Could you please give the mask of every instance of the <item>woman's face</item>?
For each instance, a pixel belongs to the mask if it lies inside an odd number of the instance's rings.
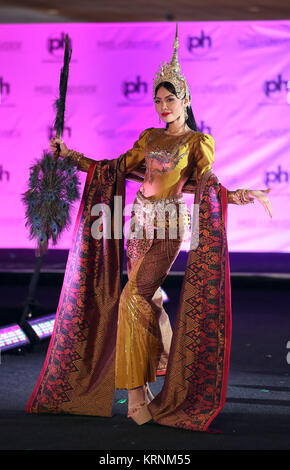
[[[155,109],[159,115],[160,119],[166,123],[170,123],[174,121],[181,116],[181,120],[184,120],[184,110],[187,105],[188,100],[187,98],[180,100],[176,95],[172,93],[162,86],[158,90],[154,100],[155,104]]]

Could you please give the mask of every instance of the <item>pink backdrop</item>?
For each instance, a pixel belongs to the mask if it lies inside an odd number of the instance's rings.
[[[0,248],[33,248],[35,242],[28,240],[28,232],[24,226],[24,208],[19,195],[26,190],[30,166],[48,145],[55,113],[52,105],[58,94],[59,74],[63,58],[65,32],[71,36],[73,50],[67,99],[66,126],[63,138],[69,147],[77,150],[94,159],[114,158],[129,149],[144,128],[159,126],[152,101],[153,76],[162,61],[171,58],[175,29],[175,23],[91,24],[56,24],[0,25],[0,192],[1,202],[0,225]],[[290,214],[289,207],[290,185],[289,133],[290,77],[289,49],[290,43],[290,21],[281,21],[237,22],[185,22],[179,24],[180,49],[179,54],[182,69],[191,87],[193,111],[200,131],[211,134],[216,142],[216,158],[214,170],[223,185],[230,189],[249,187],[259,189],[272,188],[271,198],[274,212],[273,221],[258,203],[248,206],[229,206],[229,250],[234,251],[290,251]],[[73,223],[70,230],[64,233],[57,248],[70,248]],[[127,182],[127,203],[131,203],[139,184]],[[82,188],[86,174],[80,173]]]

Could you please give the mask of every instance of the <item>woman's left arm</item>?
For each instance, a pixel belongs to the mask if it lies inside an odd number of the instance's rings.
[[[269,188],[266,190],[257,190],[243,189],[239,189],[232,191],[227,190],[227,197],[228,203],[242,205],[250,203],[253,203],[256,198],[263,206],[265,210],[270,215],[271,219],[273,215],[272,205],[267,195],[271,189]]]

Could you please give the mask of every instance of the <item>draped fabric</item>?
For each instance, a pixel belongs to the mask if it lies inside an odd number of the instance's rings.
[[[123,158],[113,160],[102,160],[90,165],[75,227],[72,245],[68,259],[53,332],[44,365],[34,390],[25,409],[31,413],[70,413],[84,415],[111,416],[115,384],[115,358],[117,325],[124,243],[123,238],[101,239],[97,240],[91,234],[91,227],[94,217],[90,214],[95,204],[106,203],[114,216],[114,196],[122,196],[122,210],[125,203],[125,163]],[[160,424],[193,430],[207,431],[210,424],[225,403],[230,351],[231,316],[229,267],[226,232],[227,201],[226,190],[218,181],[215,175],[210,170],[203,174],[195,195],[195,206],[199,207],[199,245],[189,250],[174,328],[164,385],[161,391],[149,405],[154,421]]]
[[[231,308],[229,266],[226,234],[227,208],[226,189],[218,183],[216,176],[209,171],[204,176],[202,180],[204,187],[199,207],[199,241],[197,249],[189,252],[174,329],[166,375],[162,390],[149,405],[149,409],[155,421],[161,424],[190,430],[207,431],[210,424],[225,404],[230,354],[231,330]]]
[[[115,351],[120,285],[124,243],[122,239],[108,238],[95,239],[91,233],[91,226],[94,219],[91,215],[93,205],[103,203],[109,206],[113,217],[114,213],[114,195],[122,196],[123,205],[125,200],[125,184],[124,159],[116,159],[110,161],[100,160],[90,167],[76,221],[71,249],[68,257],[62,289],[57,310],[54,329],[50,342],[45,362],[34,390],[26,407],[26,412],[39,413],[70,413],[84,415],[110,416],[114,394],[114,357]]]

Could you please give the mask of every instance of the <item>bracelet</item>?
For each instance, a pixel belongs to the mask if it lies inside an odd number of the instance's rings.
[[[250,190],[248,189],[243,189],[242,191],[242,195],[244,198],[245,202],[250,202],[249,197],[248,199],[248,194]]]
[[[69,158],[74,162],[78,169],[78,166],[80,162],[81,158],[85,157],[84,156],[84,154],[78,152],[73,150],[69,150],[69,151],[66,157],[64,158]]]
[[[231,202],[235,204],[242,205],[254,202],[254,201],[249,199],[248,194],[250,190],[251,189],[238,189],[238,190],[228,192],[230,193],[229,202]]]

